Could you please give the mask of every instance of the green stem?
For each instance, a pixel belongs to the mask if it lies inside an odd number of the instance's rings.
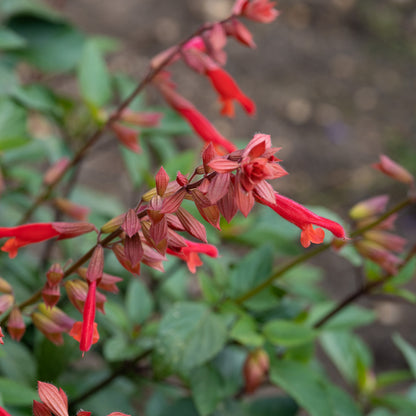
[[[314,324],[314,328],[320,328],[328,321],[346,307],[362,296],[363,296],[371,292],[375,289],[383,285],[398,274],[384,274],[383,276],[376,280],[367,283],[362,287],[356,291],[352,293],[342,300],[330,311]],[[406,266],[412,257],[416,255],[416,244],[409,252],[403,262],[400,266],[399,270]]]
[[[74,408],[91,396],[95,394],[102,389],[106,387],[114,381],[118,377],[121,375],[126,374],[132,370],[134,365],[139,361],[147,356],[151,351],[149,350],[140,354],[136,357],[134,359],[123,362],[120,366],[111,372],[108,376],[92,387],[79,396],[69,401],[68,406],[71,414],[75,414]]]

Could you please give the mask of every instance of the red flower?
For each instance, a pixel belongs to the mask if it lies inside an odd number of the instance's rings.
[[[83,351],[83,354],[90,349],[92,344],[97,342],[99,338],[98,330],[97,329],[97,324],[93,321],[95,320],[96,302],[96,292],[97,280],[87,282],[89,286],[87,298],[85,302],[83,313],[83,322],[75,322],[69,334],[80,343],[80,350]]]
[[[0,344],[2,344],[3,346],[4,342],[3,339],[4,335],[0,326]]]
[[[313,229],[312,225],[318,225],[332,232],[333,235],[339,238],[345,239],[346,237],[345,231],[341,225],[333,221],[317,215],[300,204],[292,200],[277,193],[275,193],[275,203],[272,204],[256,195],[256,199],[261,203],[270,207],[279,215],[288,221],[301,228],[301,243],[304,248],[309,247],[311,243],[319,244],[322,243],[325,235],[324,231],[320,228]]]
[[[175,256],[183,260],[187,263],[188,268],[191,273],[196,273],[196,267],[201,266],[203,263],[199,257],[198,253],[202,253],[214,258],[218,257],[218,251],[216,247],[210,244],[198,243],[193,242],[185,239],[186,247],[181,247],[179,251],[175,251],[167,247],[167,253]]]
[[[0,238],[7,237],[12,237],[2,246],[1,250],[9,253],[9,257],[12,258],[16,257],[19,248],[31,244],[43,241],[56,237],[60,240],[61,239],[72,238],[82,234],[87,233],[95,229],[94,225],[87,223],[75,223],[54,222],[50,223],[35,223],[12,227],[0,227]]]
[[[230,117],[234,116],[234,111],[233,100],[238,101],[248,114],[253,115],[255,112],[255,105],[253,101],[242,93],[238,86],[230,75],[220,67],[216,67],[215,69],[207,69],[206,74],[209,78],[213,86],[220,95],[220,99],[223,105],[221,112],[222,115],[226,115]]]
[[[280,149],[271,147],[270,135],[260,134],[256,134],[244,150],[237,151],[225,157],[211,160],[207,165],[220,174],[228,173],[236,169],[237,170],[235,184],[235,201],[238,207],[244,216],[248,215],[254,204],[253,190],[255,191],[258,198],[265,201],[267,200],[269,204],[274,204],[275,200],[273,187],[265,180],[278,178],[288,173],[278,164],[279,160],[273,155]]]
[[[221,147],[227,152],[232,152],[236,150],[236,146],[221,135],[209,121],[187,100],[176,92],[171,85],[167,76],[160,76],[157,80],[156,84],[160,90],[168,104],[183,116],[198,135],[207,143],[212,143],[217,147]]]

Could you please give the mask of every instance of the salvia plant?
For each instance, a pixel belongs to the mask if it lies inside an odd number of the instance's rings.
[[[151,59],[146,73],[138,83],[125,74],[109,72],[103,55],[115,47],[110,38],[86,36],[53,10],[36,1],[2,0],[0,7],[0,86],[1,214],[0,343],[0,415],[69,416],[142,414],[149,416],[199,415],[284,416],[307,414],[314,416],[416,415],[416,350],[403,336],[394,335],[394,342],[409,363],[409,369],[379,373],[373,364],[371,351],[354,330],[374,321],[375,313],[354,303],[372,293],[385,293],[415,304],[416,296],[406,285],[416,273],[416,247],[393,231],[397,214],[416,201],[414,176],[405,168],[383,154],[373,166],[374,174],[385,175],[402,186],[403,201],[390,204],[388,195],[371,195],[346,211],[344,220],[328,210],[313,211],[279,192],[279,178],[286,175],[270,132],[248,133],[241,147],[223,135],[177,88],[172,69],[179,64],[207,79],[218,96],[221,116],[233,117],[236,105],[249,115],[256,113],[256,105],[225,69],[227,41],[232,40],[252,49],[257,45],[244,22],[272,23],[280,14],[270,0],[236,0],[228,18],[202,26],[187,38]],[[118,142],[134,202],[124,207],[115,197],[83,186],[78,179],[80,168],[94,152],[93,148],[104,139]],[[349,260],[365,277],[361,286],[334,303],[318,284],[322,271],[306,261],[328,250]],[[65,95],[54,87],[49,75],[58,73],[76,76],[79,94]],[[171,138],[178,135],[192,135],[203,140],[198,149],[178,150]],[[343,380],[334,384],[322,363],[332,361]],[[149,89],[156,91],[165,105],[153,106],[144,94]],[[36,74],[27,80],[22,75],[22,66]],[[326,358],[316,354],[318,344]]]

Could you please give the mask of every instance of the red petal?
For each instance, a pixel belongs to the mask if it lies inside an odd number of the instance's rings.
[[[197,220],[187,211],[182,208],[179,208],[176,213],[177,216],[181,223],[189,234],[200,240],[205,242],[207,241],[206,236],[206,231],[204,226]]]

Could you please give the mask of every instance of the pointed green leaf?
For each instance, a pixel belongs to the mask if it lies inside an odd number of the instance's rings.
[[[207,416],[213,412],[223,397],[223,385],[221,376],[215,369],[207,365],[193,370],[190,377],[190,385],[194,402],[200,416]]]
[[[287,347],[293,347],[305,344],[313,340],[317,332],[310,328],[294,322],[282,320],[274,320],[268,322],[263,328],[263,333],[268,340],[274,344]]]
[[[400,350],[406,359],[407,362],[412,372],[414,377],[416,378],[416,349],[403,338],[398,334],[393,335],[393,340],[396,345]]]
[[[141,324],[149,317],[153,310],[153,299],[145,285],[141,281],[137,280],[132,280],[128,287],[126,298],[126,302],[127,314],[130,321],[134,324]]]
[[[211,312],[207,306],[202,304],[187,302],[179,302],[170,309],[161,320],[156,345],[157,353],[162,356],[175,368],[185,371],[202,364],[216,355],[223,348],[226,338],[226,329],[222,320]]]
[[[87,41],[84,46],[78,69],[78,77],[81,93],[86,102],[91,105],[96,109],[104,106],[108,102],[111,97],[111,79],[106,64],[96,43],[92,41]]]

